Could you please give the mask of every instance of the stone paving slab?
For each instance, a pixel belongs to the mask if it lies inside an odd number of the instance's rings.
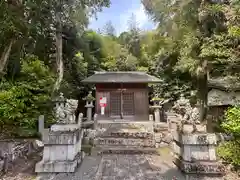
[[[155,155],[146,155],[142,154],[144,155],[103,155],[102,158],[103,163],[102,180],[105,179],[110,178],[118,180],[166,180],[171,180],[175,177],[178,177],[179,180],[185,180],[185,178],[177,169],[172,163],[169,164],[165,163],[161,163],[163,162],[160,157],[161,156]]]
[[[100,162],[101,162],[101,156],[86,156],[82,162],[82,163],[75,173],[67,173],[49,174],[42,174],[39,176],[38,176],[37,180],[95,180],[96,174],[98,170]]]
[[[83,161],[82,165],[79,167],[75,173],[64,173],[56,174],[54,178],[53,176],[43,178],[40,180],[49,180],[47,179],[56,180],[223,180],[223,177],[208,177],[193,175],[186,176],[181,173],[172,162],[171,160],[166,158],[165,156],[140,154],[135,155],[131,154],[105,154],[101,156],[86,156]]]

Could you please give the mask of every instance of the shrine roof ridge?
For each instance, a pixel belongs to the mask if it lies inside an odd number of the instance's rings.
[[[111,71],[103,72],[105,71],[101,71],[99,72],[95,72],[95,74],[83,80],[82,82],[89,83],[157,83],[162,82],[162,80],[156,77],[150,75],[144,72],[138,71]]]

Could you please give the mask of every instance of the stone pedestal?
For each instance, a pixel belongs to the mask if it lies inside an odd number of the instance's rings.
[[[44,147],[43,154],[43,159],[35,165],[35,172],[40,173],[46,172],[45,173],[75,172],[76,169],[78,165],[81,161],[81,144],[83,133],[78,124],[67,124],[59,125],[61,124],[56,124],[51,127],[52,128],[44,131],[43,138]]]
[[[155,122],[160,122],[160,110],[161,106],[155,105],[151,107],[154,108],[154,114]]]
[[[153,119],[154,119],[152,114],[150,114],[149,117],[149,121],[153,121]]]
[[[173,139],[174,140],[173,145],[173,149],[175,154],[175,158],[174,162],[179,168],[181,170],[186,173],[211,174],[224,174],[225,171],[223,165],[219,162],[217,161],[216,152],[215,150],[217,145],[217,136],[213,133],[184,133],[175,131]]]
[[[94,122],[94,130],[98,129],[97,116],[97,114],[94,114],[94,120],[93,118]]]
[[[85,106],[87,109],[87,121],[92,121],[92,109],[94,106],[92,101],[89,102],[88,100]]]

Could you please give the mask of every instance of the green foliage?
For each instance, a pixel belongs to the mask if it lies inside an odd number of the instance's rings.
[[[210,1],[180,0],[176,1],[170,0],[142,0],[144,6],[147,12],[155,22],[159,23],[158,30],[167,43],[161,44],[154,56],[152,65],[156,67],[155,74],[166,82],[158,86],[166,86],[156,89],[163,96],[169,96],[173,97],[180,92],[186,92],[192,89],[197,90],[197,97],[200,103],[200,117],[201,121],[205,120],[207,107],[207,98],[208,88],[207,84],[208,77],[234,76],[239,76],[240,69],[239,38],[239,21],[240,17],[239,10],[239,1]]]
[[[240,136],[240,107],[235,107],[231,108],[227,111],[225,115],[226,119],[222,124],[222,127],[226,132],[231,133],[235,136]]]
[[[225,142],[221,144],[218,148],[218,155],[227,162],[230,163],[231,163],[236,166],[240,166],[240,107],[234,107],[228,109],[225,114],[226,119],[222,122],[221,126],[225,132],[226,132],[233,135],[234,139],[228,142]]]
[[[225,162],[230,163],[235,166],[238,167],[240,166],[240,140],[233,140],[235,141],[230,141],[220,144],[217,150],[217,154],[218,154],[220,158],[222,158]]]
[[[10,1],[1,1],[0,6],[0,20],[2,25],[0,29],[0,55],[8,45],[10,41],[15,40],[6,66],[7,73],[1,83],[1,96],[5,98],[4,104],[7,104],[12,97],[14,101],[7,105],[1,105],[1,124],[14,123],[19,123],[19,127],[25,126],[34,127],[33,116],[46,111],[39,105],[30,106],[34,103],[41,104],[48,101],[51,88],[52,74],[49,72],[57,72],[56,63],[55,33],[58,26],[55,15],[61,12],[61,17],[63,40],[63,52],[64,75],[60,90],[68,97],[81,100],[92,87],[80,83],[83,79],[97,71],[105,70],[110,71],[143,71],[158,77],[164,81],[153,86],[154,96],[158,97],[175,99],[182,93],[190,97],[190,90],[198,90],[198,98],[205,102],[207,75],[216,77],[223,76],[238,76],[240,71],[239,36],[239,21],[240,17],[239,10],[240,4],[238,0],[233,0],[228,3],[211,3],[211,1],[181,0],[176,1],[170,0],[142,0],[147,13],[158,25],[158,29],[151,31],[141,31],[134,15],[129,18],[129,31],[121,33],[119,37],[115,37],[115,29],[111,22],[106,23],[102,34],[89,30],[85,31],[90,18],[97,12],[110,5],[110,0],[84,0],[64,1],[29,0],[21,1],[17,0],[15,4]],[[28,54],[32,54],[38,57],[41,61],[32,57],[19,61]],[[14,109],[11,103],[20,104]],[[29,126],[26,122],[31,122]]]
[[[61,92],[67,97],[76,98],[80,95],[78,94],[82,94],[85,89],[81,81],[85,78],[87,77],[88,62],[86,62],[81,52],[78,52],[68,64],[65,64],[65,69],[67,69],[64,73],[64,80],[61,86]]]
[[[0,126],[3,128],[9,128],[3,130],[7,135],[7,131],[14,130],[10,134],[14,133],[19,134],[21,130],[26,129],[35,131],[36,134],[37,130],[37,120],[38,116],[42,114],[47,115],[47,114],[51,115],[51,111],[52,107],[50,102],[50,98],[52,91],[52,86],[54,81],[54,77],[47,66],[46,66],[39,60],[33,56],[29,56],[21,60],[21,65],[22,69],[19,78],[15,81],[7,81],[7,79],[3,79],[0,85],[1,89],[0,96]],[[16,127],[13,130],[12,127]]]
[[[95,101],[95,99],[92,95],[91,93],[89,94],[85,97],[82,99],[85,101]]]

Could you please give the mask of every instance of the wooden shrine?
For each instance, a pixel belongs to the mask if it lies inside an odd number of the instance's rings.
[[[162,81],[155,77],[149,75],[143,72],[134,72],[98,72],[82,81],[86,83],[91,83],[96,85],[96,90],[95,99],[96,97],[95,112],[98,116],[97,120],[127,120],[144,121],[148,121],[149,117],[149,111],[148,88],[148,83],[158,83]]]

